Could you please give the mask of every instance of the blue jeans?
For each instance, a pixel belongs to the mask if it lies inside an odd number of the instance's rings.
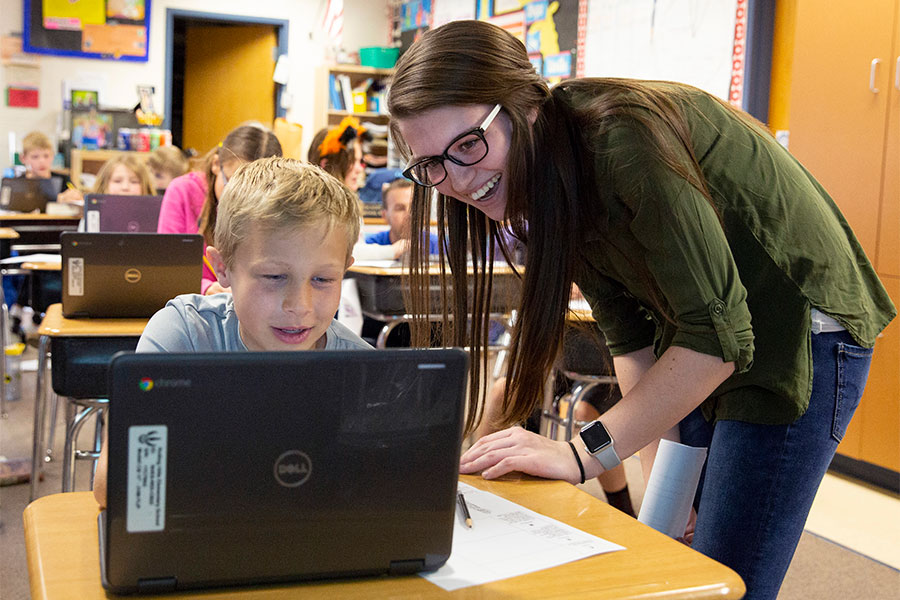
[[[812,334],[813,382],[809,409],[798,419],[789,425],[764,425],[725,420],[709,424],[697,408],[680,423],[681,443],[710,449],[695,501],[697,519],[692,548],[736,570],[747,586],[746,599],[772,599],[776,597],[802,532],[816,492],[860,399],[868,374],[872,350],[856,346],[850,334],[843,332]]]

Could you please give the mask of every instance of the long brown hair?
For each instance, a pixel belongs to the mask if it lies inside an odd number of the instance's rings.
[[[398,130],[397,121],[443,105],[500,104],[513,124],[506,169],[507,183],[506,227],[527,246],[523,287],[511,344],[503,411],[505,424],[524,422],[542,398],[545,383],[562,343],[571,285],[580,267],[579,249],[588,232],[606,239],[610,226],[607,208],[611,191],[605,181],[597,181],[594,139],[615,126],[627,125],[646,142],[646,152],[694,186],[713,204],[692,148],[689,129],[678,103],[678,87],[624,79],[590,79],[565,81],[551,91],[534,70],[523,44],[501,28],[479,21],[455,21],[424,34],[400,59],[393,78],[388,102],[392,133],[401,151],[408,157],[410,152]],[[411,213],[411,231],[425,231],[432,198],[437,202],[438,229],[451,271],[449,285],[442,282],[442,292],[450,296],[440,303],[446,323],[459,324],[444,343],[472,347],[472,375],[467,426],[471,431],[480,419],[479,405],[486,386],[486,329],[490,304],[493,245],[488,242],[500,238],[501,225],[466,203],[417,186]],[[411,313],[417,318],[413,341],[427,343],[428,256],[416,234],[410,237]],[[655,285],[642,257],[624,257],[649,284],[655,305],[666,319],[666,305],[660,294],[652,294]],[[466,273],[466,249],[471,248],[476,273],[471,303]],[[608,243],[611,253],[619,250]]]
[[[206,163],[207,194],[205,202],[198,219],[198,230],[204,237],[207,244],[212,244],[213,240],[217,214],[218,201],[215,191],[215,183],[216,175],[213,170],[214,156],[218,156],[218,168],[221,169],[224,163],[236,158],[243,161],[248,162],[261,158],[273,156],[282,156],[282,148],[277,138],[271,130],[258,123],[240,125],[231,131],[216,149],[210,151]]]

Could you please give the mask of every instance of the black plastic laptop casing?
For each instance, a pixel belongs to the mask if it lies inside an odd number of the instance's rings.
[[[459,349],[423,350],[405,349],[266,353],[172,354],[119,354],[111,361],[110,375],[108,506],[99,517],[103,586],[117,593],[161,591],[379,574],[405,574],[439,568],[450,556],[467,377],[468,356]],[[131,510],[151,519],[128,531]],[[137,465],[142,448],[150,453],[141,465]],[[151,459],[156,456],[165,473]]]

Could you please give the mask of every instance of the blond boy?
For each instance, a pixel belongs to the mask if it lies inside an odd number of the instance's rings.
[[[370,345],[333,318],[339,306],[342,277],[353,261],[351,250],[360,230],[358,200],[338,181],[315,166],[288,158],[272,157],[244,165],[231,178],[219,203],[214,237],[215,245],[208,248],[208,256],[222,286],[231,288],[231,294],[178,296],[152,317],[138,343],[137,352],[297,351],[315,349],[371,349]],[[98,502],[105,505],[106,465],[105,444],[95,479],[94,491]]]
[[[37,131],[27,134],[23,139],[22,163],[26,166],[26,178],[49,179],[53,177],[59,177],[61,190],[55,199],[59,202],[78,203],[82,201],[82,194],[73,187],[68,187],[69,179],[58,175],[53,175],[51,170],[54,153],[53,145],[48,137],[43,133]]]
[[[49,138],[44,134],[40,132],[31,132],[24,137],[23,142],[22,162],[26,167],[26,176],[30,178],[41,178],[46,179],[52,177],[51,169],[53,157],[53,146]]]

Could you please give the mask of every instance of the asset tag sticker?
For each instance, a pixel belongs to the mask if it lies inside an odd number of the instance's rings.
[[[88,210],[86,216],[86,232],[100,232],[100,210]]]
[[[72,257],[68,259],[68,290],[70,296],[84,296],[84,259],[80,257]]]
[[[128,454],[126,528],[129,533],[164,531],[165,525],[167,434],[167,425],[140,425],[129,427]]]

